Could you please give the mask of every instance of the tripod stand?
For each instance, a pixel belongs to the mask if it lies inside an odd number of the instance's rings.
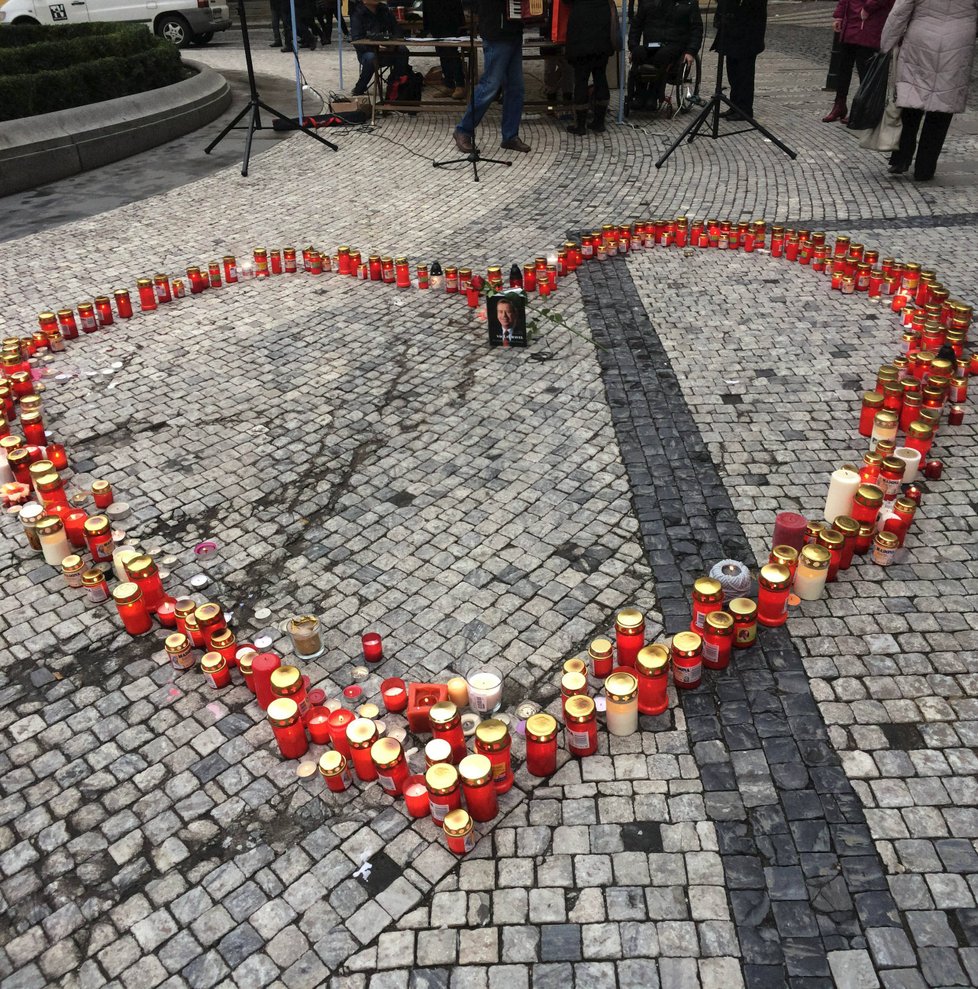
[[[708,135],[714,140],[755,130],[761,133],[793,160],[797,157],[797,153],[782,142],[750,115],[745,114],[740,108],[735,106],[723,91],[723,74],[725,55],[718,52],[715,92],[700,112],[659,159],[654,164],[658,170],[685,139],[690,143],[697,137],[702,126],[712,115],[712,125]],[[725,105],[750,126],[721,134],[719,126],[721,105]],[[720,16],[717,37],[718,43],[722,35],[724,15]]]
[[[260,114],[261,109],[290,124],[292,129],[299,130],[337,152],[339,147],[300,123],[293,122],[291,118],[265,103],[259,97],[254,71],[244,1],[238,0],[238,15],[240,19],[250,94],[249,102],[205,149],[205,153],[209,154],[237,125],[245,116],[250,114],[245,142],[245,148],[241,174],[247,178],[254,131],[263,129]]]
[[[479,161],[488,164],[500,164],[508,167],[512,165],[511,161],[483,157],[479,151],[475,142],[475,131],[478,127],[474,127],[472,136],[473,150],[463,157],[433,162],[433,167],[440,168],[455,164],[467,162],[472,165],[475,183],[480,181],[478,169]],[[469,63],[470,69],[474,69],[478,63],[475,44],[475,22],[474,11],[470,11],[469,18],[470,37],[469,42]],[[470,77],[468,81],[470,90],[469,101],[469,112],[471,119],[475,121],[475,93],[477,82],[474,71],[469,72]]]

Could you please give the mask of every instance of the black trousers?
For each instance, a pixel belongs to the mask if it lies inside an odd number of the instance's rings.
[[[574,107],[579,112],[586,112],[589,103],[588,96],[589,83],[593,80],[593,103],[596,110],[606,109],[610,100],[610,94],[606,71],[608,56],[602,55],[587,59],[575,60],[572,64],[574,75]]]
[[[862,80],[870,59],[877,50],[862,45],[842,43],[838,72],[838,78],[836,92],[836,100],[844,103],[847,99],[851,83],[853,68],[856,68],[860,81]]]
[[[637,65],[645,65],[652,66],[659,72],[654,85],[654,90],[650,86],[650,91],[657,103],[661,103],[665,96],[667,68],[682,59],[683,47],[680,43],[668,43],[656,48],[641,48],[633,52],[633,63]]]
[[[281,0],[270,0],[270,9],[273,33],[273,39],[276,43],[281,44],[281,31],[284,20],[282,10]]]
[[[439,46],[437,49],[445,87],[455,89],[465,87],[465,77],[463,61],[458,48],[446,48]]]
[[[920,109],[901,108],[902,130],[898,149],[891,153],[890,164],[907,168],[914,160],[914,178],[926,180],[932,178],[952,119],[953,114],[933,111],[926,112]]]
[[[753,116],[753,105],[755,85],[755,77],[756,55],[740,57],[727,56],[726,62],[727,70],[727,76],[730,88],[729,97],[736,109],[749,116]]]
[[[401,46],[394,49],[385,49],[379,52],[358,49],[357,54],[360,63],[361,69],[358,81],[353,91],[353,95],[364,95],[379,65],[384,66],[393,66],[395,76],[399,77],[406,74],[409,66],[408,48]]]

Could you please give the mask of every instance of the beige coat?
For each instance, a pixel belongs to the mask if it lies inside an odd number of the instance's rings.
[[[883,29],[880,50],[888,51],[901,44],[897,73],[897,104],[901,107],[955,113],[965,109],[978,26],[978,0],[896,0]]]

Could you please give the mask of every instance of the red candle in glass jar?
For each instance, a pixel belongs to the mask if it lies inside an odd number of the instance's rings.
[[[392,713],[402,711],[406,708],[408,700],[408,691],[404,680],[398,677],[392,677],[384,680],[381,684],[381,694],[387,711]]]
[[[84,524],[85,536],[88,549],[94,563],[111,562],[113,548],[111,530],[109,521],[104,515],[97,515],[89,518]]]
[[[65,527],[66,534],[73,547],[80,548],[85,545],[85,532],[84,527],[88,517],[87,513],[81,509],[72,509],[64,515],[63,520]]]
[[[308,712],[310,706],[308,702],[306,690],[306,682],[299,669],[289,665],[280,666],[271,673],[270,681],[272,694],[276,697],[287,697],[295,702],[299,710],[300,715],[304,717]]]
[[[314,744],[326,744],[330,741],[329,722],[329,711],[326,707],[318,706],[312,706],[305,719],[307,730]]]
[[[741,597],[730,600],[727,607],[734,620],[734,649],[740,649],[750,648],[756,640],[756,617],[757,605],[750,599]]]
[[[627,608],[620,611],[616,617],[616,640],[618,661],[619,665],[634,668],[637,655],[640,649],[644,646],[645,630],[644,615],[636,608]]]
[[[144,605],[139,587],[131,582],[123,582],[116,586],[111,593],[126,631],[131,635],[138,636],[150,631],[152,627],[152,623],[149,613]]]
[[[702,636],[703,640],[702,658],[704,666],[711,669],[723,669],[728,666],[732,654],[734,634],[734,617],[725,611],[715,611],[708,615]]]
[[[566,701],[571,697],[588,693],[587,682],[586,675],[576,670],[571,670],[562,675],[560,683],[562,706],[566,705]]]
[[[409,264],[407,258],[399,257],[394,260],[395,267],[396,287],[400,289],[406,289],[411,287],[410,270]]]
[[[214,288],[222,287],[222,281],[221,266],[216,260],[208,263],[208,270],[207,279],[209,287]]]
[[[611,673],[613,666],[613,647],[610,640],[602,637],[592,640],[588,648],[588,653],[590,661],[592,674],[596,679],[605,680]]]
[[[402,793],[407,811],[412,818],[421,818],[429,815],[429,797],[423,774],[409,775],[402,786]]]
[[[949,409],[948,416],[948,424],[954,426],[958,426],[963,424],[965,416],[965,410],[963,406],[959,405],[954,405]]]
[[[557,754],[557,739],[558,725],[556,719],[546,713],[541,712],[528,718],[525,725],[526,753],[526,766],[529,773],[536,777],[547,777],[556,772]]]
[[[344,792],[352,783],[352,777],[346,757],[338,751],[332,750],[323,753],[319,761],[319,770],[328,789],[333,792]]]
[[[793,547],[782,545],[775,545],[769,555],[768,563],[775,563],[787,567],[793,578],[798,563],[798,551]]]
[[[700,685],[702,673],[702,647],[703,641],[700,635],[694,632],[687,631],[674,634],[671,645],[671,656],[673,671],[673,680],[677,689],[694,689]]]
[[[376,724],[369,718],[356,718],[346,726],[346,737],[354,770],[358,778],[365,783],[377,779],[377,771],[370,754],[370,750],[377,738]]]
[[[110,482],[103,480],[97,480],[92,483],[92,494],[97,508],[103,510],[109,507],[113,502],[113,494]]]
[[[368,632],[362,635],[362,645],[364,657],[367,662],[379,662],[383,657],[382,638],[377,632]]]
[[[692,594],[692,616],[690,624],[690,630],[700,635],[704,629],[707,615],[715,611],[722,610],[723,604],[723,592],[721,582],[709,577],[700,577],[694,583]]]
[[[834,529],[843,535],[843,543],[838,570],[845,570],[849,568],[852,562],[859,530],[859,523],[849,516],[838,516],[833,524]],[[795,573],[792,572],[792,579]]]
[[[278,249],[272,249],[269,255],[271,270],[272,275],[277,275],[283,273],[283,264],[281,251]]]
[[[883,503],[883,491],[877,486],[873,484],[861,484],[853,497],[853,503],[849,514],[857,523],[874,524]]]
[[[237,653],[239,647],[235,635],[231,629],[226,627],[212,633],[209,638],[209,644],[210,650],[219,652],[225,659],[230,667],[237,666]]]
[[[453,764],[458,764],[467,754],[467,746],[461,723],[461,716],[456,705],[450,701],[439,701],[429,707],[428,714],[433,738],[445,740],[450,745],[452,752],[451,760]]]
[[[655,716],[662,713],[668,708],[668,698],[667,694],[668,682],[669,652],[665,646],[658,644],[642,647],[637,656],[635,670],[638,686],[637,704],[639,713]]]
[[[238,276],[236,260],[234,256],[229,255],[223,257],[222,262],[223,265],[224,279],[228,284],[238,283]],[[293,250],[292,260],[295,261],[295,254]]]
[[[268,705],[267,715],[283,758],[288,759],[298,759],[308,751],[308,743],[304,727],[296,703],[288,698],[277,698]]]
[[[476,753],[487,758],[491,766],[491,777],[496,793],[504,793],[513,787],[514,779],[511,764],[511,739],[507,725],[498,719],[489,719],[477,725],[474,745]]]
[[[117,315],[122,319],[127,319],[133,317],[133,309],[129,291],[125,289],[115,290],[113,294],[115,302]]]
[[[201,672],[214,688],[218,689],[229,685],[231,680],[230,669],[224,656],[215,651],[209,651],[204,654],[201,660]]]
[[[259,653],[253,658],[252,663],[253,680],[257,702],[264,711],[269,705],[275,698],[272,688],[272,673],[281,666],[281,659],[273,653]]]
[[[157,566],[151,557],[147,555],[138,555],[126,564],[126,570],[131,580],[140,588],[146,608],[150,613],[155,613],[163,602],[165,597],[162,583]]]
[[[498,815],[498,801],[497,792],[492,779],[492,764],[486,756],[479,754],[473,754],[465,757],[458,766],[458,770],[462,785],[463,796],[470,815],[475,821],[486,822],[493,820]]]
[[[68,462],[65,448],[61,443],[48,442],[46,449],[46,457],[57,470],[63,470],[68,466]]]
[[[462,804],[462,795],[459,774],[455,766],[447,763],[441,763],[429,767],[424,775],[431,816],[437,825],[442,825],[449,812],[460,809]]]
[[[91,333],[96,332],[99,328],[95,313],[95,308],[93,303],[79,303],[77,307],[82,332],[87,333]]]
[[[376,775],[381,787],[388,796],[399,796],[407,779],[410,775],[410,771],[400,743],[395,738],[381,738],[373,743],[370,749],[370,756],[376,771]]]
[[[21,415],[21,425],[24,436],[28,444],[39,446],[46,446],[47,439],[42,419],[40,413],[36,411],[24,412]]]
[[[57,315],[58,321],[62,335],[67,340],[76,339],[78,336],[78,329],[73,310],[69,309],[64,309],[59,311]]]
[[[757,620],[765,626],[776,627],[784,624],[787,619],[788,598],[790,591],[792,577],[788,568],[781,565],[770,563],[761,568],[759,580]]]
[[[328,728],[333,748],[340,752],[348,759],[352,758],[349,744],[346,733],[347,726],[357,719],[353,712],[343,708],[339,708],[329,713]]]
[[[166,628],[176,628],[175,611],[175,599],[167,596],[159,606],[156,612],[156,616],[161,625]]]
[[[594,700],[586,695],[578,695],[568,699],[564,707],[565,739],[567,748],[571,755],[579,758],[588,756],[597,751],[597,727]]]
[[[137,286],[140,303],[140,309],[145,312],[152,311],[157,308],[157,301],[153,283],[151,279],[147,278],[141,278],[137,280]]]
[[[448,812],[443,823],[448,848],[456,855],[461,856],[472,850],[475,844],[473,824],[471,815],[462,808]]]

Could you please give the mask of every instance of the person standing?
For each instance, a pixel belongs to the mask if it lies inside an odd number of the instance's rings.
[[[822,118],[823,122],[830,123],[837,120],[847,124],[847,101],[854,66],[861,81],[872,55],[879,50],[882,29],[894,0],[839,0],[834,13],[833,29],[839,36],[841,53],[838,70],[837,85],[834,103],[828,114]]]
[[[727,75],[730,91],[729,99],[736,109],[729,109],[720,116],[733,120],[744,119],[745,115],[753,118],[756,58],[765,48],[767,0],[719,0],[717,17],[718,33],[710,49],[726,56]]]
[[[423,8],[423,23],[426,34],[433,38],[459,37],[468,34],[463,11],[461,0],[425,0]],[[458,47],[438,46],[437,50],[443,77],[444,90],[440,95],[458,100],[463,99],[465,95],[465,77],[463,63]]]
[[[915,180],[927,181],[933,178],[953,114],[965,110],[978,24],[978,0],[896,0],[882,30],[881,49],[888,52],[900,45],[896,77],[897,106],[901,108],[902,131],[898,148],[891,154],[889,172],[899,174],[907,171],[913,161]]]
[[[475,90],[472,102],[454,132],[454,140],[459,151],[467,154],[475,151],[474,136],[475,130],[499,92],[503,93],[501,132],[501,148],[526,153],[532,148],[518,137],[522,114],[524,93],[522,57],[523,26],[521,21],[508,19],[506,15],[506,0],[478,0],[479,29],[484,55],[484,69]]]
[[[270,47],[275,48],[281,48],[282,44],[282,40],[281,27],[283,23],[281,0],[269,0],[270,9],[273,33],[273,40]]]
[[[571,7],[568,23],[565,53],[574,73],[574,105],[575,123],[567,129],[569,133],[580,136],[587,132],[588,94],[589,82],[593,81],[593,115],[590,128],[597,133],[603,132],[610,96],[606,73],[608,58],[620,47],[618,16],[612,17],[611,0],[567,0]]]

